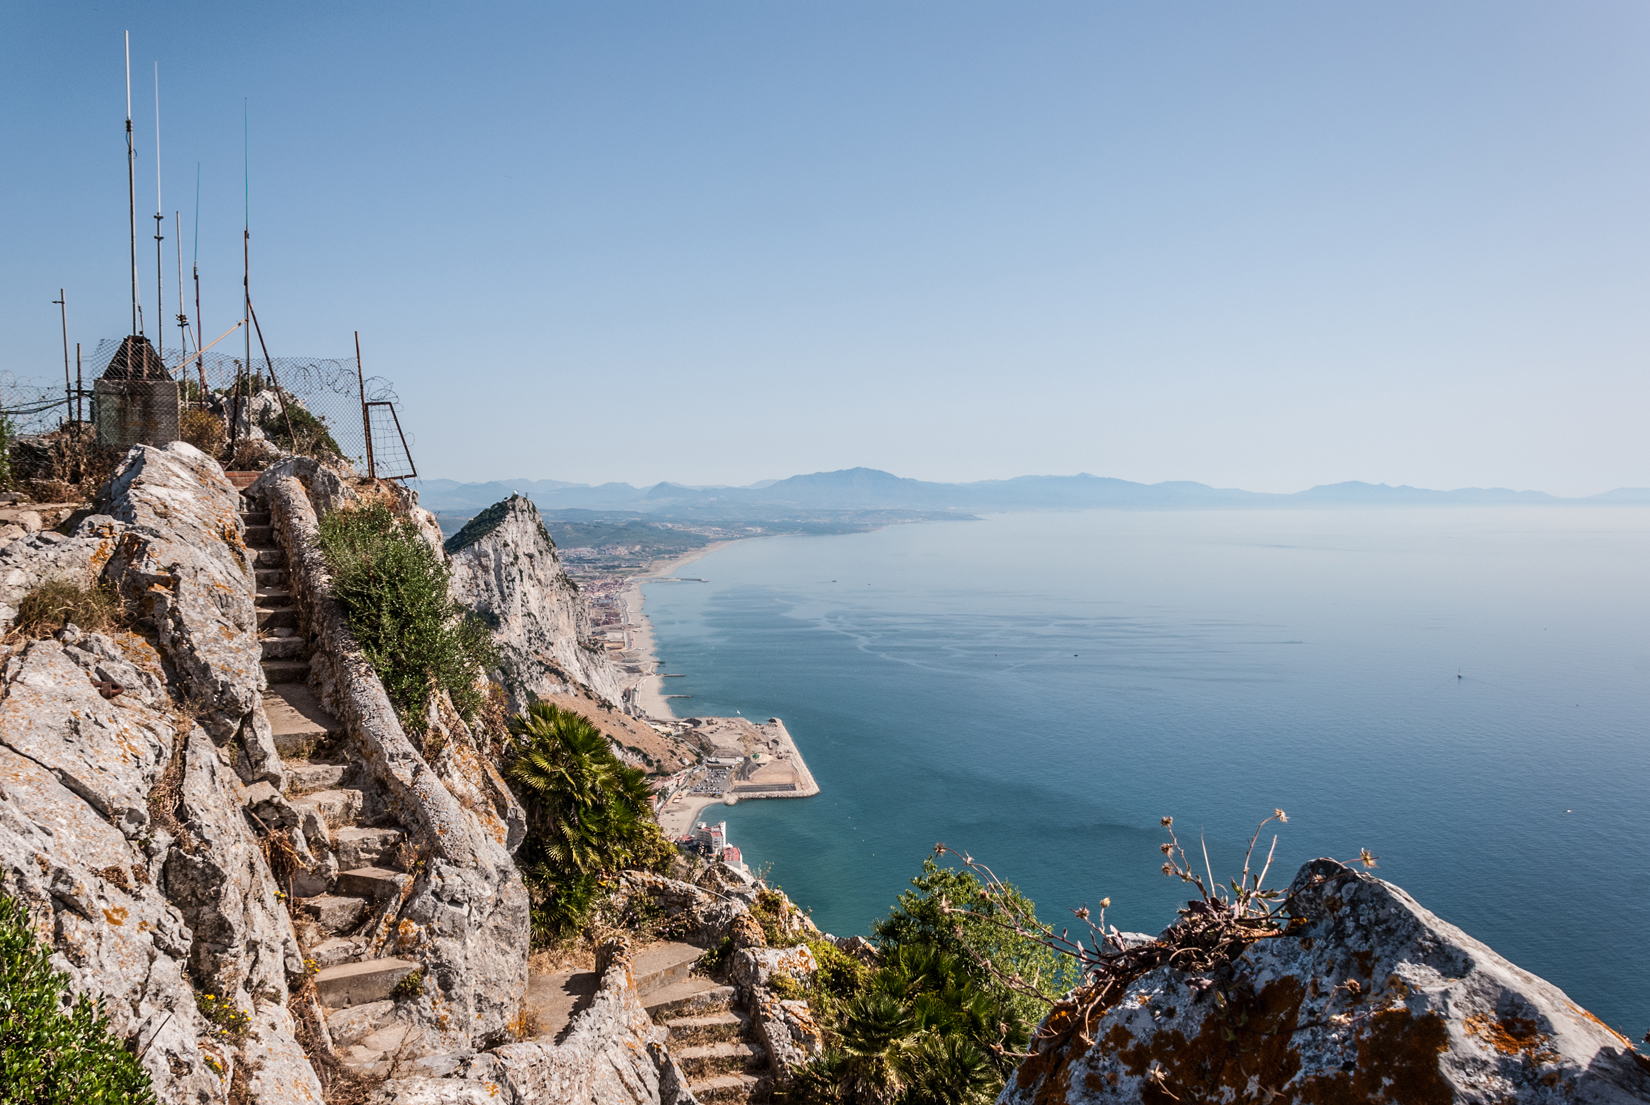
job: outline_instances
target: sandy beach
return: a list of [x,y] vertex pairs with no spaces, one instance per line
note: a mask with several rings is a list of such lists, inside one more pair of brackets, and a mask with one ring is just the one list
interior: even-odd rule
[[651,624],[644,611],[644,598],[641,585],[645,582],[679,576],[682,567],[731,543],[723,540],[679,557],[655,562],[645,571],[632,578],[620,594],[620,600],[625,609],[625,622],[631,627],[630,648],[640,659],[642,668],[652,668],[653,674],[644,675],[636,687],[636,701],[648,717],[669,723],[677,717],[666,699],[663,679],[657,674],[656,641]]

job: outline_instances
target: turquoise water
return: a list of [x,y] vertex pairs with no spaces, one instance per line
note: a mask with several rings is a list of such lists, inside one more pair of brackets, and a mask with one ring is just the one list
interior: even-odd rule
[[775,538],[735,543],[693,564],[709,582],[648,584],[645,601],[675,693],[678,713],[784,718],[824,792],[811,800],[750,802],[724,809],[733,841],[833,933],[866,932],[939,840],[970,851],[1031,896],[1046,920],[1109,895],[1119,927],[1155,932],[1171,919],[1182,886],[1159,875],[1160,815],[1173,814],[1184,839],[1205,831],[1218,876],[1232,873],[1255,822],[1276,806],[1286,810],[1273,882],[1286,883],[1304,859],[1375,852],[1382,876],[1634,1037],[1650,1029],[1650,976],[1640,907],[1650,889],[1650,701],[1650,509],[1477,509],[1470,510],[1019,514],[838,537]]

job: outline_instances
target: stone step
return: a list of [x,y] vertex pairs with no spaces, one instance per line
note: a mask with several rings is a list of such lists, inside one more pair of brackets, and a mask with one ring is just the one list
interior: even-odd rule
[[243,524],[248,527],[269,526],[271,522],[270,512],[266,510],[243,509],[240,514]]
[[267,683],[271,685],[284,684],[304,684],[308,678],[310,665],[303,661],[264,660],[261,664]]
[[277,548],[272,525],[266,524],[248,524],[245,528],[243,539],[245,545],[251,549]]
[[405,835],[399,828],[383,828],[350,827],[337,829],[332,844],[340,868],[346,871],[356,869],[376,869],[381,860],[388,861],[392,859]]
[[[349,765],[337,764],[315,763],[305,760],[286,762],[288,797],[296,797],[339,787]],[[342,829],[338,832],[354,831]]]
[[[263,473],[256,471],[249,471],[227,470],[224,474],[235,488],[243,492],[255,482]],[[243,493],[242,498],[246,502],[247,498]]]
[[278,548],[249,549],[254,554],[253,564],[255,569],[284,569],[286,565],[285,552]]
[[662,942],[640,951],[632,961],[632,972],[639,995],[646,996],[671,984],[687,979],[695,962],[703,955],[704,949],[680,942]]
[[397,958],[384,958],[323,969],[314,978],[323,1007],[338,1009],[389,999],[396,985],[420,965],[415,962]]
[[336,881],[337,890],[341,893],[376,899],[399,893],[411,880],[411,876],[382,868],[368,866],[339,872]]
[[[264,669],[270,684],[263,696],[263,706],[271,727],[277,750],[284,759],[305,760],[315,748],[329,738],[343,733],[343,725],[322,707],[311,691],[300,681],[277,681],[269,670],[276,662],[265,662]],[[303,677],[307,678],[308,666],[301,663]]]
[[292,594],[283,581],[283,586],[265,588],[260,585],[254,592],[255,602],[259,607],[278,607],[292,604]]
[[731,1010],[697,1016],[679,1017],[666,1021],[664,1026],[668,1033],[668,1044],[673,1049],[679,1047],[737,1041],[745,1032],[748,1020],[744,1015]]
[[321,941],[310,949],[309,956],[320,970],[356,961],[360,958],[362,951],[362,942],[356,939],[334,936]]
[[731,986],[721,985],[701,976],[691,976],[687,979],[658,989],[649,994],[644,1002],[648,1014],[658,1024],[675,1017],[695,1016],[731,1010],[736,999],[736,992]]
[[335,936],[352,931],[366,916],[371,904],[363,897],[344,895],[323,894],[299,900],[299,909],[304,915],[312,919],[326,932]]
[[746,1102],[755,1099],[762,1085],[762,1079],[748,1074],[732,1074],[718,1076],[700,1081],[690,1082],[688,1089],[701,1105],[729,1105]]
[[266,588],[286,588],[289,574],[287,569],[283,567],[268,567],[258,566],[255,562],[254,570],[256,589],[261,591]]
[[757,1045],[741,1041],[733,1041],[670,1049],[688,1079],[692,1081],[741,1072],[749,1073],[759,1070],[765,1063],[765,1051]]
[[288,628],[296,630],[299,626],[300,609],[294,605],[260,605],[256,609],[257,624],[260,629]]
[[320,791],[306,795],[292,804],[313,806],[329,829],[353,826],[363,809],[364,797],[362,791],[355,789],[339,788]]
[[296,635],[288,637],[270,636],[260,637],[261,656],[264,661],[285,660],[300,660],[307,654],[309,646],[305,638]]

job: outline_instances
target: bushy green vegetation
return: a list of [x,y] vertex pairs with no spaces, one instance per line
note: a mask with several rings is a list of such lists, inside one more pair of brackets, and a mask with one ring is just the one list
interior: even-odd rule
[[289,396],[284,413],[279,407],[264,415],[259,426],[270,441],[288,452],[317,457],[343,458],[342,450],[331,435],[325,417],[317,417]]
[[36,942],[26,910],[16,901],[0,893],[0,1105],[152,1105],[156,1101],[148,1075],[109,1030],[109,1024],[92,999],[82,994],[67,1008],[61,999],[68,987],[68,977],[51,969],[48,951]]
[[466,722],[475,722],[485,705],[485,692],[479,683],[497,660],[489,632],[468,610],[448,597],[449,569],[423,540],[411,522],[397,515],[384,500],[373,500],[354,508],[332,512],[320,524],[320,545],[334,578],[334,589],[358,641],[409,731],[422,734],[426,728],[426,712],[432,695],[445,690]]
[[[987,960],[1005,976],[1018,976],[1053,1000],[1076,982],[1072,963],[1033,938],[999,928],[986,919],[1003,915],[1006,909],[972,873],[942,868],[930,859],[887,917],[874,924],[874,936],[884,960],[874,972],[830,944],[810,944],[820,968],[808,998],[827,1029],[826,1054],[807,1067],[788,1094],[788,1101],[813,1105],[982,1105],[998,1095],[1047,1005],[1010,989],[983,966]],[[1033,904],[1011,889],[1014,903],[1030,916]],[[946,912],[947,907],[981,915],[973,918]]]
[[539,701],[509,721],[510,743],[506,754],[505,775],[527,815],[528,834],[515,854],[533,902],[533,940],[538,945],[570,936],[582,926],[600,893],[601,875],[627,868],[667,870],[674,849],[665,841],[651,815],[651,794],[644,771],[626,766],[612,751],[604,734],[583,715]]

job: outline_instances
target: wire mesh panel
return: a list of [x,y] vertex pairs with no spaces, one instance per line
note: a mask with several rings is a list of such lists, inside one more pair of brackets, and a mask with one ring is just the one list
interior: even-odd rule
[[387,401],[374,401],[367,404],[372,444],[372,471],[378,478],[387,479],[416,478],[417,474],[393,404]]
[[107,445],[127,446],[138,441],[157,445],[181,438],[232,465],[251,463],[262,441],[286,451],[332,456],[367,472],[367,444],[362,399],[373,403],[380,475],[413,473],[413,466],[393,406],[397,399],[389,380],[374,375],[361,382],[354,358],[252,357],[216,351],[186,355],[176,348],[157,353],[144,338],[104,339],[79,365],[79,382],[69,388],[48,378],[21,379],[0,372],[0,415],[9,421],[12,435],[49,434],[69,424],[83,424]]

